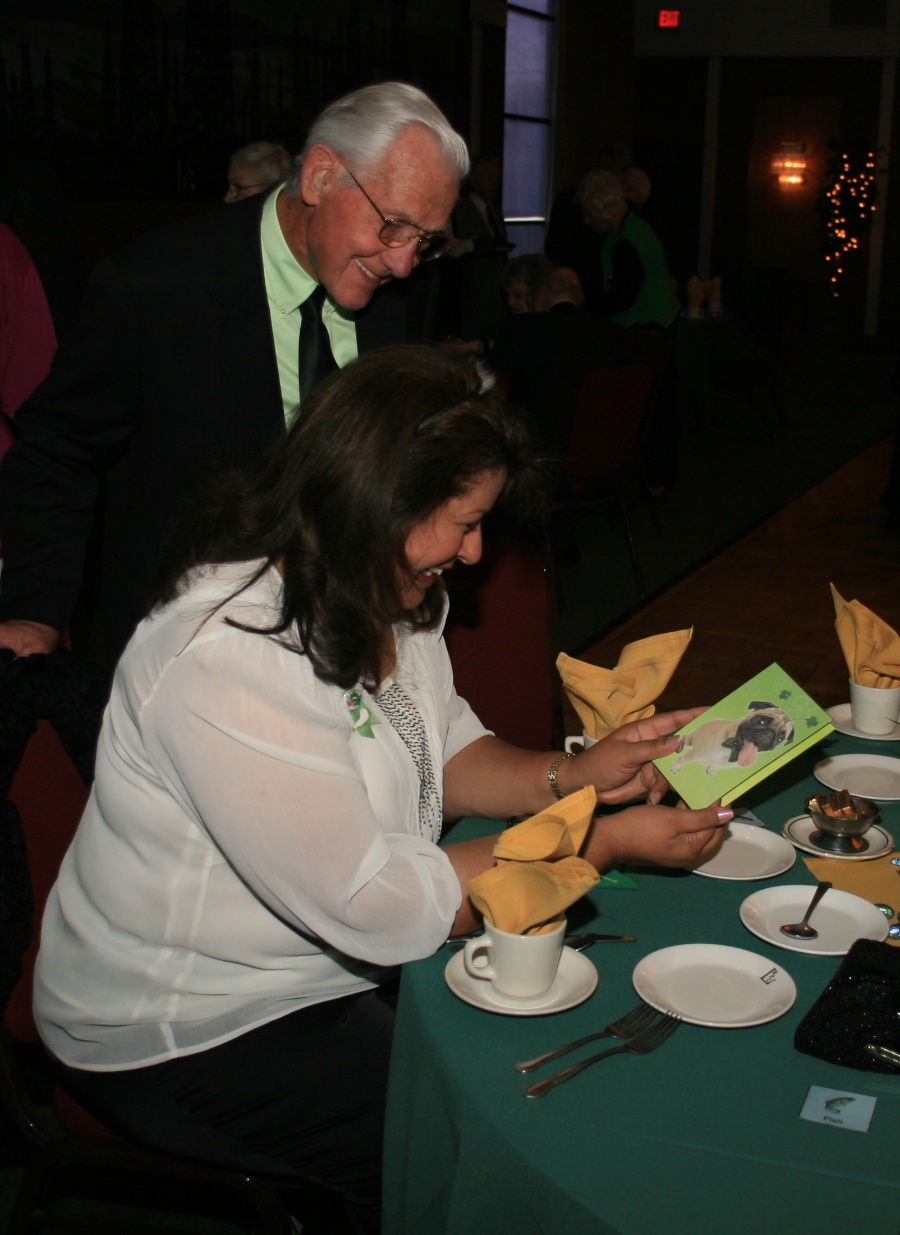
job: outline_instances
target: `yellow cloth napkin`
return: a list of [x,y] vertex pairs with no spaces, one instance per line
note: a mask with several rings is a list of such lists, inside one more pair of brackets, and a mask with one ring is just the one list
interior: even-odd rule
[[[889,857],[885,857],[859,862],[849,862],[824,858],[804,857],[805,864],[816,880],[828,880],[836,888],[858,896],[873,903],[884,903],[900,909],[900,869],[892,864]],[[900,945],[900,941],[888,938],[884,941],[894,946]]]
[[690,307],[700,308],[706,298],[708,288],[707,281],[700,279],[697,275],[693,275],[688,279],[687,286],[687,291],[688,303]]
[[499,864],[469,882],[469,895],[476,908],[499,929],[514,934],[544,933],[555,928],[567,908],[593,887],[599,881],[599,874],[589,862],[576,856],[585,838],[596,803],[596,792],[590,785],[504,832],[496,843],[493,852]]
[[836,615],[835,626],[852,681],[862,686],[884,688],[900,688],[900,638],[895,631],[857,600],[845,601],[831,583],[831,590]]
[[719,313],[722,311],[721,288],[721,276],[716,276],[709,279],[707,283],[707,297],[711,311]]
[[645,638],[626,645],[615,669],[608,670],[574,659],[561,652],[556,663],[567,695],[581,721],[585,734],[598,740],[625,723],[652,715],[655,710],[654,701],[666,687],[692,637],[693,628]]

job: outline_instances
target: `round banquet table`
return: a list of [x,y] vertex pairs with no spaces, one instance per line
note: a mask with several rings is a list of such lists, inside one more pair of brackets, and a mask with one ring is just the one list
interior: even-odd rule
[[[391,1069],[385,1152],[385,1235],[473,1235],[489,1231],[530,1235],[756,1235],[761,1228],[801,1235],[831,1229],[863,1235],[895,1235],[900,1229],[900,1173],[895,1155],[900,1122],[900,1076],[847,1069],[796,1051],[794,1029],[837,970],[841,958],[807,955],[769,945],[742,926],[738,906],[752,891],[775,884],[815,884],[798,851],[794,867],[774,879],[736,882],[653,868],[639,870],[636,889],[600,887],[569,911],[569,928],[637,935],[636,944],[598,942],[585,952],[600,973],[596,992],[577,1008],[544,1016],[510,1016],[477,1009],[453,995],[444,980],[448,949],[404,968]],[[597,1030],[638,1003],[631,979],[636,962],[655,950],[678,943],[716,943],[739,947],[766,957],[793,977],[799,994],[791,1011],[757,1028],[721,1029],[684,1024],[664,1046],[648,1056],[625,1054],[605,1060],[539,1099],[525,1099],[523,1086],[615,1042],[594,1043],[523,1078],[512,1063]],[[899,743],[868,742],[836,734],[759,785],[739,806],[751,808],[772,832],[802,811],[806,796],[820,788],[811,769],[826,753],[900,754]],[[810,1085],[877,1098],[867,1134],[799,1119]],[[497,830],[497,823],[467,818],[452,831],[453,840]],[[900,802],[883,805],[882,825],[900,841]]]

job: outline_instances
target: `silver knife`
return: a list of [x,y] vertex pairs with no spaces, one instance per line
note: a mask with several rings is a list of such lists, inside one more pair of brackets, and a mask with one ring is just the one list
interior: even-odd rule
[[[592,933],[585,934],[574,934],[565,936],[564,945],[578,951],[582,950],[595,942],[636,942],[636,937],[629,935],[619,935]],[[446,945],[450,951],[458,951],[462,949],[470,936],[449,939]]]

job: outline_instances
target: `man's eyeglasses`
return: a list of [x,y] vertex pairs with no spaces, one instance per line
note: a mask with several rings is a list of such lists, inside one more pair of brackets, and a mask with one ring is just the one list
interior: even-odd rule
[[421,262],[435,259],[445,252],[449,244],[449,238],[441,232],[429,232],[419,228],[408,220],[386,216],[373,200],[346,164],[342,162],[344,169],[382,220],[383,224],[378,233],[381,243],[388,247],[403,247],[415,239],[417,246],[416,255]]

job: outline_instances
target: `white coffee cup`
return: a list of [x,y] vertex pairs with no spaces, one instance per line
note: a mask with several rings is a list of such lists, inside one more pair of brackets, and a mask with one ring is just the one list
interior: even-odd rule
[[577,753],[581,747],[586,750],[598,742],[598,739],[589,736],[584,732],[579,735],[571,735],[566,737],[564,745],[567,753]]
[[[481,936],[468,940],[463,951],[463,961],[467,974],[476,979],[490,981],[498,992],[512,998],[528,998],[537,996],[548,990],[555,978],[563,945],[566,926],[565,918],[554,930],[541,934],[520,935],[504,932],[485,919],[484,932]],[[475,963],[479,957],[484,963]]]
[[861,733],[877,736],[900,735],[900,688],[887,688],[869,687],[858,684],[851,679],[849,683],[850,695],[851,717],[853,727]]

